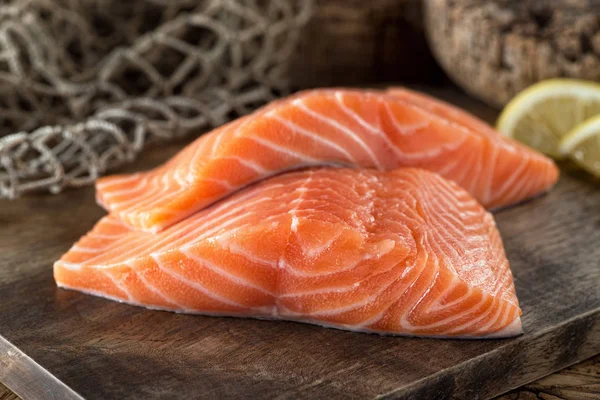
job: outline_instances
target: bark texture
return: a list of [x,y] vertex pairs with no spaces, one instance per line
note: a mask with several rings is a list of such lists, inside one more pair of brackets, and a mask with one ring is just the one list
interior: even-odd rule
[[569,77],[600,81],[600,0],[424,0],[425,29],[432,52],[447,74],[459,85],[467,91],[494,106],[502,106],[521,90],[538,81],[554,77]]

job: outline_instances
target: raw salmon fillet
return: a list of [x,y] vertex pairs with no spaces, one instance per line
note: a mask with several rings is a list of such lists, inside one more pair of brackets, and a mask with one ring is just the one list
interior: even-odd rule
[[[473,115],[455,106],[436,98],[416,91],[400,87],[388,88],[387,93],[396,97],[404,100],[426,109],[443,117],[453,122],[464,126],[467,128],[485,135],[491,135],[489,136],[500,135],[489,124]],[[516,145],[519,144],[506,137],[506,141],[511,141]]]
[[497,134],[482,122],[486,129],[451,118],[438,107],[425,107],[428,99],[412,96],[410,102],[397,93],[392,95],[374,91],[321,89],[304,92],[276,102],[250,115],[223,126],[199,138],[167,163],[149,172],[106,177],[97,182],[97,201],[128,225],[144,230],[156,232],[248,184],[287,170],[319,165],[357,166],[388,170],[404,166],[423,168],[438,173],[462,186],[486,207],[493,208],[513,204],[548,190],[558,179],[558,171],[551,159]]
[[59,286],[150,308],[192,313],[292,320],[349,330],[390,334],[441,337],[507,337],[521,333],[520,311],[508,262],[493,217],[462,188],[436,174],[420,169],[406,168],[385,172],[372,169],[306,169],[277,176],[246,188],[156,234],[135,230],[127,226],[115,215],[105,217],[54,265],[54,277]]

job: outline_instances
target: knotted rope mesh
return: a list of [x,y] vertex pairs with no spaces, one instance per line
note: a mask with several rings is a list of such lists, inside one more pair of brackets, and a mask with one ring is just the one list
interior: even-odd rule
[[296,47],[301,29],[310,16],[311,1],[302,0],[5,0],[0,7],[0,197],[13,198],[30,191],[48,190],[55,193],[65,188],[87,185],[112,168],[134,159],[150,141],[167,140],[216,126],[249,111],[287,92],[286,72],[290,58]]

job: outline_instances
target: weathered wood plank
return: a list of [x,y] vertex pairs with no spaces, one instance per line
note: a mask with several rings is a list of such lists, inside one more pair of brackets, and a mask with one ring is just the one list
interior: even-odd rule
[[531,400],[548,399],[591,400],[600,399],[600,355],[565,369],[541,379],[500,397],[496,400]]
[[27,398],[38,399],[77,400],[81,400],[80,396],[64,384],[16,347],[0,335],[0,380],[7,384],[16,392],[27,396]]
[[[600,356],[597,356],[585,361],[564,369],[556,373],[526,385],[511,392],[496,398],[496,400],[543,400],[558,399],[583,400],[592,400],[600,398]],[[0,383],[0,400],[18,400],[21,399],[8,388]]]
[[20,398],[13,392],[1,383],[0,384],[0,400],[19,400]]
[[[598,267],[600,234],[600,190],[596,183],[581,173],[564,170],[560,183],[550,194],[495,214],[514,273],[516,287],[523,311],[524,335],[515,339],[471,341],[386,337],[339,331],[295,323],[194,316],[151,311],[56,288],[52,279],[52,263],[104,213],[94,202],[93,189],[89,188],[53,196],[31,196],[16,202],[0,202],[0,240],[3,250],[0,257],[0,334],[60,381],[87,398],[171,398],[175,396],[216,397],[347,398],[383,397],[390,398],[488,398],[515,388],[600,352],[600,271]],[[452,90],[437,93],[491,120],[497,112]],[[151,150],[141,166],[157,164],[181,148],[171,145]],[[6,353],[0,352],[0,360],[6,360]]]

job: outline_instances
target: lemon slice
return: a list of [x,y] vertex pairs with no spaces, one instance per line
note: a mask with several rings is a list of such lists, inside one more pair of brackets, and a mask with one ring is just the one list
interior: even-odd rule
[[600,177],[600,114],[574,127],[561,141],[559,147],[559,152],[563,155],[567,155],[576,163],[594,175]]
[[600,84],[588,81],[569,79],[552,79],[532,85],[522,92],[507,104],[500,116],[497,123],[497,129],[503,134],[556,158],[562,158],[558,148],[560,140],[575,126],[587,119],[600,113]]

